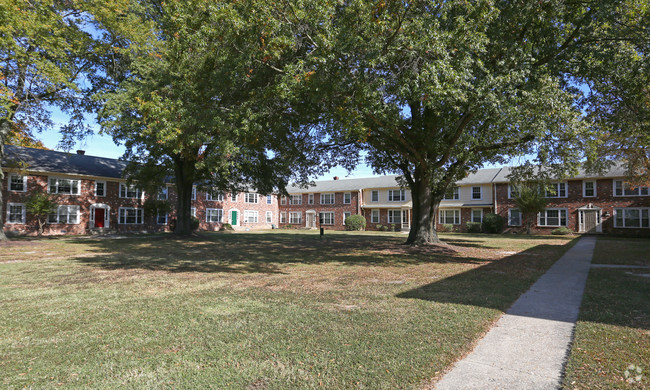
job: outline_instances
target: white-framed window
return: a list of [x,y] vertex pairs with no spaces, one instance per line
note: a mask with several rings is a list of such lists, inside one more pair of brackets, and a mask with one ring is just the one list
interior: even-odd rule
[[548,188],[545,189],[545,198],[563,198],[567,197],[567,182],[557,182],[555,183],[551,183]]
[[511,199],[518,197],[519,191],[516,185],[510,184],[508,184],[508,198]]
[[351,212],[343,212],[343,223],[344,225],[347,223],[345,222],[347,218],[351,216]]
[[439,216],[440,224],[447,224],[460,225],[460,209],[439,209]]
[[247,223],[258,223],[258,211],[254,210],[245,210],[244,213],[244,222]]
[[550,208],[538,214],[538,226],[546,226],[553,227],[568,226],[567,209],[561,208]]
[[80,220],[79,216],[80,212],[80,206],[76,205],[59,205],[53,212],[48,215],[47,222],[51,224],[78,224]]
[[271,211],[266,211],[266,223],[273,223],[273,212]]
[[271,203],[272,205],[272,200],[273,198],[271,194],[270,194],[266,196],[266,203],[270,205]]
[[258,202],[258,194],[256,193],[247,192],[246,194],[245,192],[245,203],[257,204]]
[[391,224],[401,224],[401,218],[402,214],[401,210],[397,209],[395,210],[388,210],[388,223]]
[[319,215],[320,220],[320,224],[325,225],[333,225],[334,223],[334,212],[321,212]]
[[222,201],[224,200],[224,196],[223,192],[215,190],[210,190],[206,192],[206,200],[209,201]]
[[515,208],[510,208],[512,209],[508,209],[508,225],[511,226],[521,226],[522,224],[522,219],[520,210]]
[[472,186],[472,190],[471,197],[472,200],[482,200],[482,186]]
[[7,203],[7,219],[6,217],[7,224],[24,224],[26,220],[26,210],[24,204],[16,203]]
[[80,194],[80,180],[74,179],[65,179],[50,177],[48,181],[49,184],[48,189],[49,193],[57,194],[78,195]]
[[650,196],[650,187],[638,186],[634,187],[628,183],[621,180],[614,180],[614,196]]
[[192,188],[191,196],[191,200],[196,200],[197,196],[197,188],[198,187],[194,186]]
[[280,212],[280,223],[286,223],[286,212]]
[[650,208],[616,208],[614,211],[614,227],[621,228],[650,228]]
[[445,200],[459,200],[460,198],[460,189],[457,185],[453,187],[448,189],[443,198]]
[[300,194],[298,195],[290,195],[289,204],[292,205],[301,205],[302,203],[302,195]]
[[345,192],[343,195],[343,203],[346,204],[351,204],[351,193],[349,192]]
[[320,204],[334,204],[335,202],[335,194],[333,193],[321,193],[320,196]]
[[195,207],[191,207],[190,212],[191,210],[191,215],[192,217],[196,217],[197,216],[196,212],[196,208]]
[[371,201],[374,202],[378,202],[379,200],[379,191],[377,190],[372,190],[371,193]]
[[314,194],[312,193],[308,195],[308,204],[314,204]]
[[9,174],[8,180],[9,186],[8,184],[9,191],[20,192],[26,192],[27,186],[27,176],[20,175],[16,174]]
[[106,195],[106,181],[95,181],[95,186],[94,190],[95,196],[100,197],[105,197]]
[[230,197],[232,202],[237,202],[237,193],[231,193],[231,196]]
[[128,186],[124,183],[120,183],[120,190],[119,197],[121,198],[125,198],[140,199],[142,196],[142,191],[138,188],[132,185]]
[[391,202],[402,202],[406,200],[405,191],[404,189],[401,189],[397,190],[388,190],[388,201]]
[[143,224],[143,209],[141,208],[119,207],[119,214],[118,223],[121,224]]
[[583,181],[583,197],[596,197],[597,195],[596,185],[596,181]]
[[166,225],[168,222],[168,214],[167,212],[163,213],[158,212],[156,218],[156,223],[160,225]]
[[471,209],[471,222],[482,223],[483,213],[483,209]]
[[219,223],[223,222],[223,210],[221,209],[211,208],[207,208],[206,211],[206,222],[211,223]]
[[286,205],[287,201],[287,196],[283,195],[282,195],[280,199],[280,204],[282,205]]
[[372,209],[374,210],[371,210],[371,223],[379,223],[380,221],[380,210],[376,209]]
[[290,212],[289,215],[289,223],[292,224],[301,224],[302,222],[302,213],[300,212]]
[[166,186],[164,186],[160,188],[157,194],[157,199],[160,200],[167,200],[168,198],[168,187]]

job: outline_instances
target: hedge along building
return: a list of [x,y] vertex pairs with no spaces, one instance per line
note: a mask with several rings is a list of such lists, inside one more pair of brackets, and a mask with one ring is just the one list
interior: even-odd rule
[[[5,159],[1,162],[6,179],[2,181],[4,229],[6,233],[25,234],[36,234],[38,224],[36,219],[27,212],[26,204],[31,195],[37,192],[49,193],[57,205],[55,210],[48,216],[44,234],[85,234],[97,230],[112,230],[125,232],[154,231],[171,231],[175,215],[176,193],[173,185],[168,184],[156,194],[146,194],[136,186],[128,186],[122,175],[127,162],[114,159],[88,156],[81,151],[74,154],[15,146],[5,144]],[[192,198],[192,213],[199,219],[199,230],[217,230],[226,222],[238,228],[263,229],[278,223],[278,204],[276,196],[245,192],[234,194],[217,191],[199,191],[195,186]],[[145,210],[144,203],[147,197],[169,201],[172,211],[159,213]]]

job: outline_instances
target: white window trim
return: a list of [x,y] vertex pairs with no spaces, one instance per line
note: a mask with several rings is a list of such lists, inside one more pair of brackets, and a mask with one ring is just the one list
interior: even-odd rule
[[[273,212],[271,211],[266,211],[265,216],[266,214],[266,223],[273,223]],[[269,217],[270,215],[270,219]]]
[[[223,209],[219,208],[206,208],[206,217],[205,219],[206,223],[223,223]],[[210,215],[213,211],[217,212],[217,216],[219,215],[218,211],[221,211],[221,218],[219,218],[219,220],[215,222],[215,221],[210,220]]]
[[215,191],[206,191],[206,201],[212,201],[223,202],[225,198],[225,194],[222,192],[214,190]]
[[238,194],[234,193],[231,193],[230,196],[230,200],[233,202],[237,202],[237,200]]
[[[379,202],[379,191],[377,190],[371,190],[370,198],[371,202]],[[377,194],[376,200],[372,199],[374,198],[374,194]]]
[[[650,207],[619,207],[614,209],[614,228],[629,229],[647,229],[650,227],[643,227],[643,217],[642,219],[643,214],[643,210],[648,210],[649,217],[650,219]],[[641,226],[625,226],[625,215],[624,210],[638,210],[639,214],[640,222]],[[623,226],[618,226],[617,221],[618,210],[623,210],[623,219],[622,217]]]
[[460,200],[461,198],[461,190],[460,186],[455,186],[452,188],[455,189],[459,190],[457,192],[457,197],[453,196],[455,195],[453,190],[452,191],[452,196],[451,198],[447,198],[446,195],[443,195],[443,200]]
[[313,205],[315,200],[314,199],[314,195],[315,194],[312,193],[308,194],[308,204]]
[[[51,193],[59,195],[77,196],[81,194],[81,180],[79,179],[71,179],[62,177],[50,176],[48,178],[47,185],[47,189],[48,193]],[[77,192],[75,193],[64,193],[58,192],[59,185],[58,182],[60,180],[68,180],[72,182],[76,181],[77,183]],[[50,191],[50,180],[53,179],[57,180],[57,192],[54,192],[54,193]]]
[[549,199],[566,198],[568,197],[569,189],[568,182],[566,181],[562,181],[558,182],[554,182],[550,184],[553,185],[559,190],[559,185],[563,183],[565,188],[565,192],[564,196],[560,196],[558,190],[556,196],[550,196],[547,194],[548,190],[544,188],[543,190],[544,192],[544,197]]
[[[370,220],[371,218],[371,223],[380,223],[381,219],[381,214],[379,209],[372,209],[371,211]],[[375,222],[374,217],[374,212],[377,212],[377,219]]]
[[484,214],[484,212],[482,208],[472,208],[470,211],[470,222],[476,222],[474,221],[473,220],[473,215],[475,211],[480,211],[481,215],[480,217],[480,221],[477,223],[482,223],[483,218]]
[[[483,200],[483,186],[472,186],[471,188],[471,192],[470,196],[471,200]],[[479,198],[474,198],[474,188],[479,188]]]
[[[253,204],[257,204],[259,203],[258,200],[259,197],[257,193],[252,192],[248,192],[244,194],[245,198],[244,199],[244,203]],[[251,196],[252,194],[252,199],[255,201],[251,202],[249,200],[249,196]]]
[[286,205],[287,203],[287,196],[283,195],[282,195],[280,199],[280,204],[282,205]]
[[[128,192],[129,188],[130,187],[125,184],[127,183],[120,183],[119,192],[118,197],[122,199],[143,199],[144,195],[144,191],[134,186],[131,186],[131,188],[136,190],[139,194],[138,196],[134,197],[127,197],[126,194]],[[124,196],[122,196],[122,188],[125,187]],[[118,217],[119,219],[119,214]]]
[[[450,224],[452,224],[453,225],[460,225],[462,222],[461,218],[462,220],[461,210],[459,209],[454,209],[447,208],[443,209],[439,209],[439,214],[438,216],[440,225],[441,224],[448,224],[450,223],[447,223],[445,217],[445,222],[443,222],[443,218],[442,216],[444,211],[453,211],[454,213],[454,222]],[[458,213],[458,223],[456,223],[456,213]]]
[[[168,191],[168,187],[164,185],[156,195],[156,199],[159,200],[168,200],[169,196]],[[164,194],[164,198],[161,198],[161,194]]]
[[266,195],[266,204],[270,205],[273,204],[273,195]]
[[196,200],[197,198],[197,188],[198,187],[194,186],[192,188],[191,196],[191,200]]
[[[81,223],[80,219],[81,215],[81,210],[79,205],[57,205],[56,210],[57,221],[55,222],[50,222],[49,219],[49,214],[46,221],[47,224],[57,224],[76,225]],[[76,218],[77,223],[61,222],[60,217],[60,212],[59,210],[63,207],[71,207],[76,210],[77,217]]]
[[[400,209],[391,209],[387,210],[387,223],[390,224],[401,224],[402,222],[402,210]],[[399,222],[391,221],[393,215],[394,217],[395,213],[397,213],[399,216],[400,221]]]
[[[21,203],[7,203],[6,222],[6,224],[25,224],[26,222],[26,209],[25,204]],[[22,222],[11,222],[9,221],[10,211],[10,206],[21,206],[22,208]]]
[[[94,189],[94,195],[97,197],[106,197],[107,187],[107,182],[105,181],[97,181],[96,179]],[[102,195],[98,195],[97,192],[97,187],[98,183],[102,183],[103,185],[103,190],[104,194]]]
[[508,184],[508,199],[513,199],[512,190],[513,185],[512,184]]
[[[331,193],[330,192],[326,193],[321,193],[320,196],[320,203],[318,204],[325,205],[330,205],[335,204],[335,193]],[[332,202],[328,203],[325,203],[323,202],[324,198],[327,194],[329,196],[331,195]]]
[[[582,189],[583,189],[582,193],[583,197],[588,198],[592,198],[597,197],[597,191],[596,180],[583,180],[582,185]],[[586,194],[586,183],[587,183],[589,182],[593,183],[593,185],[594,195],[589,196],[587,195]]]
[[[302,212],[289,212],[289,216],[288,223],[291,224],[301,224],[302,222]],[[292,222],[292,216],[296,216],[294,215],[298,215],[298,217],[299,217],[297,222]]]
[[[119,225],[139,225],[144,224],[144,209],[142,208],[130,207],[119,207],[118,212],[118,221],[117,221]],[[137,221],[137,215],[136,218],[136,222],[134,223],[127,223],[126,220],[126,214],[125,217],[125,221],[121,223],[121,218],[122,210],[129,210],[131,209],[136,210],[136,214],[138,209],[139,210],[141,211],[141,221],[139,224]]]
[[[342,213],[342,217],[343,225],[346,225],[346,222],[345,222],[347,218],[351,216],[353,214],[350,212],[345,211]],[[346,215],[347,213],[347,217]]]
[[165,221],[164,223],[160,223],[159,218],[161,215],[161,214],[157,212],[156,219],[156,224],[159,225],[167,225],[168,223],[168,221],[169,213],[167,212],[164,213]]
[[[641,186],[637,187],[638,189],[637,194],[635,195],[625,195],[625,186],[626,182],[624,180],[618,179],[614,179],[613,182],[612,193],[614,197],[641,197],[650,196],[650,187],[648,187],[648,190],[646,195],[641,194],[641,187],[645,187],[646,186]],[[621,195],[617,195],[616,192],[616,182],[621,182],[621,188],[622,190]]]
[[[259,223],[259,212],[256,210],[244,210],[243,217],[243,222],[246,223]],[[255,221],[250,221],[248,215],[252,215],[251,214],[255,216]]]
[[[568,209],[566,208],[547,208],[544,210],[545,216],[545,221],[548,222],[548,217],[546,213],[549,211],[558,210],[558,214],[559,224],[557,225],[551,225],[547,224],[543,225],[540,224],[541,217],[541,213],[537,213],[537,226],[540,227],[568,227],[569,225],[569,217]],[[562,225],[561,222],[561,216],[560,212],[563,210],[565,211],[566,221],[566,225]]]
[[323,225],[330,226],[335,225],[335,213],[332,211],[323,211],[318,214],[319,219],[319,223],[321,219],[324,221],[325,219],[320,217],[323,216],[325,214],[331,215],[331,223],[327,223],[323,222],[322,224]]
[[[21,175],[14,173],[10,173],[7,178],[8,182],[7,184],[7,188],[12,192],[26,192],[27,190],[27,175]],[[11,186],[12,177],[22,177],[23,186],[23,190],[13,190],[10,188]],[[48,190],[49,188],[49,178],[48,180]]]
[[[289,205],[302,205],[302,194],[295,195],[295,194],[289,196]],[[295,202],[294,199],[297,199]]]
[[[519,210],[518,208],[509,208],[508,211],[508,222],[507,220],[508,226],[522,226],[522,214]],[[513,210],[517,210],[519,213],[519,224],[512,224],[511,221],[512,221],[512,217],[511,213]]]
[[196,213],[197,210],[196,207],[191,207],[191,217],[195,217],[195,219],[197,214]]
[[[394,190],[395,189],[391,190],[387,190],[387,201],[392,202],[405,202],[406,200],[406,192],[404,189],[400,189]],[[395,196],[394,195],[395,191],[398,191],[399,196],[397,200],[395,200]],[[393,200],[391,200],[391,195],[393,195]]]
[[280,223],[287,223],[287,216],[286,212],[282,211],[281,213],[280,211]]
[[[345,192],[343,195],[343,204],[351,204],[352,193],[350,192]],[[349,201],[346,202],[346,196],[349,196]]]

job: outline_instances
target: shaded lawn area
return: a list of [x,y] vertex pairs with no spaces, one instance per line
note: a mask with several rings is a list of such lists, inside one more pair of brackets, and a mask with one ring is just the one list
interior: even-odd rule
[[283,389],[288,388],[421,388],[472,349],[475,342],[514,301],[569,247],[569,238],[444,234],[448,248],[412,248],[399,245],[406,236],[387,233],[327,233],[323,240],[311,232],[268,232],[264,233],[207,234],[183,241],[172,237],[113,240],[71,239],[17,241],[0,247],[0,376],[3,387],[86,387]]
[[592,262],[594,264],[640,265],[650,266],[650,238],[633,238],[611,237],[599,237]]
[[[650,279],[639,274],[650,274],[649,269],[596,269],[592,268],[587,283],[575,334],[575,338],[567,365],[564,385],[565,389],[648,389],[650,382]],[[650,251],[650,240],[598,238],[594,259],[601,263],[611,263],[611,253],[603,254],[612,243],[616,242],[618,263],[631,264],[647,264]],[[642,370],[641,381],[626,382],[636,373],[625,378],[625,371],[631,365],[640,366]]]

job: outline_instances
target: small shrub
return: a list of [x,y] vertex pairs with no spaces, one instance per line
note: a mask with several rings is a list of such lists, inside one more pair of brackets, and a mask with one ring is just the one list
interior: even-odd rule
[[569,229],[565,227],[561,227],[551,231],[551,234],[556,235],[565,235],[572,234],[572,231]]
[[377,224],[376,227],[377,230],[380,231],[382,230],[383,226],[381,224]]
[[453,225],[451,224],[442,224],[442,226],[440,230],[442,232],[452,232],[453,230]]
[[399,231],[400,230],[396,230],[396,226],[395,224],[391,224],[390,230],[393,232]]
[[482,225],[482,230],[487,233],[501,233],[503,229],[504,225],[504,218],[497,214],[492,213],[484,215]]
[[199,219],[196,217],[191,216],[190,225],[193,231],[198,230],[199,226]]
[[223,223],[225,224],[222,224],[219,230],[222,231],[232,231],[234,230],[231,224],[227,223]]
[[365,230],[366,226],[366,220],[364,216],[360,215],[356,214],[358,215],[352,215],[346,218],[345,220],[345,224],[346,230],[351,231],[358,231]]
[[385,225],[386,226],[382,226],[381,230],[383,231],[387,231],[389,230],[389,226]]
[[477,222],[467,222],[466,225],[466,229],[468,233],[479,233],[482,231],[481,228],[481,223]]

